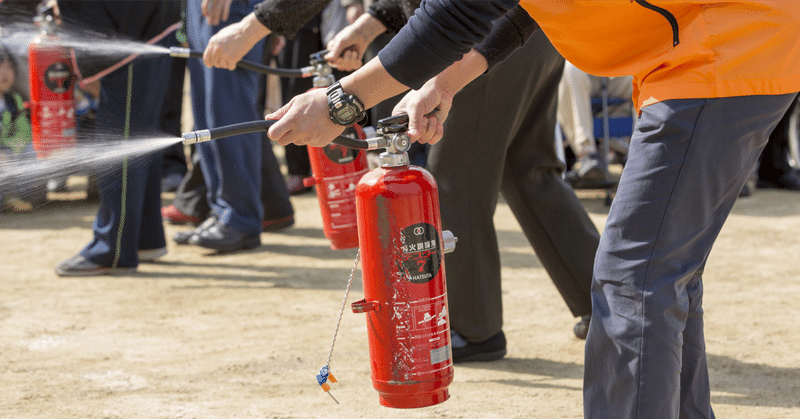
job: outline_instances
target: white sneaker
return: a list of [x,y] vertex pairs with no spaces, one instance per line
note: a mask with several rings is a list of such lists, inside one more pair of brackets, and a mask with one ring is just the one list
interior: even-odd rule
[[138,250],[138,257],[140,262],[151,262],[167,254],[167,247],[151,249]]

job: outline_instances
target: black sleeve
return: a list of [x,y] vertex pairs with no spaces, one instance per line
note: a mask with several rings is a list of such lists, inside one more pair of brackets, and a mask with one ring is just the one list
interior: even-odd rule
[[367,12],[378,20],[386,27],[388,31],[395,32],[399,32],[413,14],[415,10],[420,4],[420,0],[379,0],[371,4]]
[[328,4],[332,0],[265,0],[255,6],[254,11],[256,17],[264,26],[268,28],[274,33],[284,36],[289,39],[292,39],[305,23],[321,12]]
[[489,35],[481,44],[474,47],[477,51],[487,59],[489,65],[487,71],[491,70],[494,66],[506,59],[509,55],[522,46],[539,27],[538,25],[521,6],[517,6],[505,15],[494,21],[492,31]]
[[422,3],[408,23],[379,54],[380,61],[392,77],[401,83],[415,89],[420,88],[424,83],[461,58],[476,44],[482,42],[490,33],[493,27],[492,22],[505,14],[518,4],[518,0],[427,0]]

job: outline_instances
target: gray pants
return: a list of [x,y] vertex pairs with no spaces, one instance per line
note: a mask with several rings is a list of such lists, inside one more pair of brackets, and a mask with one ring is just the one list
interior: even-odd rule
[[632,138],[628,160],[607,220],[596,258],[592,288],[593,314],[586,345],[584,395],[585,418],[711,418],[710,393],[703,329],[702,278],[703,268],[713,244],[770,134],[795,96],[791,95],[726,98],[670,100],[644,107]]
[[457,249],[445,257],[451,327],[470,341],[477,342],[487,340],[502,329],[501,263],[493,217],[500,191],[508,203],[540,260],[575,317],[591,313],[590,289],[592,264],[600,236],[573,191],[561,178],[564,167],[556,153],[554,139],[557,91],[564,61],[542,33],[538,31],[525,46],[499,65],[464,88],[456,95],[444,131],[445,137],[430,149],[429,168],[438,182],[443,228],[450,230],[460,239]]

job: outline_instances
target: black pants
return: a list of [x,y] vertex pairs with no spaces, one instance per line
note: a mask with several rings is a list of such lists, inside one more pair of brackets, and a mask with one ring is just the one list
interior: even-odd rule
[[503,194],[531,245],[573,314],[577,316],[591,313],[590,288],[593,262],[599,239],[599,233],[571,188],[561,177],[564,167],[556,153],[554,138],[557,92],[564,61],[540,31],[523,47],[489,73],[472,82],[457,94],[445,126],[445,137],[431,148],[428,165],[439,185],[442,227],[452,231],[459,239],[458,249],[446,256],[446,268],[451,327],[470,341],[483,341],[499,332],[502,327],[501,266],[497,239],[493,219],[499,192]]

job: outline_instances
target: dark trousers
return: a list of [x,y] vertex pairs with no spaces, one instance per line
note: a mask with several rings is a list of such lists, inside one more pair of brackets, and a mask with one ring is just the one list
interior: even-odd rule
[[458,249],[446,256],[446,268],[451,327],[471,341],[483,341],[499,332],[502,327],[501,263],[493,217],[500,191],[508,203],[540,260],[575,317],[591,313],[590,290],[592,264],[600,235],[572,190],[560,177],[565,167],[557,157],[554,140],[557,90],[564,61],[542,33],[537,33],[525,46],[485,75],[472,82],[457,94],[445,126],[443,140],[431,147],[428,165],[438,184],[443,228],[450,230],[460,239]]
[[[134,267],[138,265],[138,250],[166,247],[160,210],[161,153],[142,156],[130,156],[102,173],[98,180],[100,204],[93,226],[93,239],[80,253],[90,261],[105,266]],[[157,127],[172,58],[163,56],[140,58],[102,78],[100,106],[97,115],[98,132],[116,132],[113,138],[123,141],[136,141],[124,139],[125,126],[130,125],[130,137],[152,134]],[[127,1],[75,2],[65,1],[59,3],[63,18],[73,22],[90,22],[96,28],[115,30],[135,39],[148,40],[179,20],[178,10],[167,2],[151,1]],[[132,94],[128,95],[129,82]]]
[[793,169],[788,160],[789,138],[791,128],[790,126],[791,112],[799,101],[795,100],[772,133],[759,159],[758,174],[758,179],[766,181],[777,182],[785,173],[791,173]]
[[585,418],[713,418],[703,330],[702,279],[703,269],[713,244],[769,136],[795,95],[751,96],[727,98],[670,100],[643,107],[632,137],[628,159],[609,213],[596,258],[592,288],[593,311],[585,352],[584,407]]

